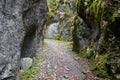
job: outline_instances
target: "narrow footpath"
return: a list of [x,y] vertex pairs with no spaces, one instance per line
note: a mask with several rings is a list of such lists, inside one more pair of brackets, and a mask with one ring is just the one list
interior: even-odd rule
[[[40,73],[38,75],[36,80],[93,80],[91,79],[85,79],[85,76],[87,76],[83,73],[85,70],[86,72],[89,67],[85,67],[84,68],[85,64],[84,60],[81,60],[72,54],[72,48],[71,50],[70,46],[68,50],[68,46],[65,42],[63,43],[57,42],[53,40],[45,40],[45,45],[46,45],[45,49],[44,49],[42,54],[44,55],[44,60],[40,65]],[[88,77],[92,77],[90,76],[88,75]]]

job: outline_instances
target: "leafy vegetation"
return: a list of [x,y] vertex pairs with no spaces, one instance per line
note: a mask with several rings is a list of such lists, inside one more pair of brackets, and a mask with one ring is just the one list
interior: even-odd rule
[[[39,73],[40,69],[39,63],[40,64],[43,60],[44,62],[44,57],[45,56],[41,55],[42,54],[38,52],[37,54],[36,52],[36,57],[33,58],[33,62],[31,67],[28,69],[24,71],[19,74],[19,80],[29,80],[34,79],[37,74]],[[44,44],[40,49],[42,53],[42,50],[45,50],[43,49],[47,46]]]
[[[57,35],[57,38],[56,39],[60,40],[60,39],[62,35],[63,30],[68,26],[66,25],[74,21],[74,16],[71,16],[71,17],[67,19],[66,23],[61,27]],[[71,31],[74,30],[72,28],[75,28],[71,26],[73,25],[69,26],[71,27]]]
[[48,16],[48,20],[52,18],[53,17],[54,17],[56,9],[57,9],[59,5],[58,4],[56,1],[57,0],[47,0],[48,10],[49,8]]
[[28,80],[35,77],[35,76],[39,71],[39,67],[38,66],[39,60],[35,58],[33,60],[32,66],[30,68],[19,74],[19,80]]
[[106,64],[107,64],[107,60],[108,54],[101,54],[103,55],[98,55],[100,56],[96,57],[92,65],[92,69],[93,73],[100,77],[107,78],[108,76]]
[[64,10],[63,11],[67,14],[65,15],[69,15],[72,14],[72,10],[71,10],[69,5],[67,3],[64,7]]
[[49,9],[49,11],[55,10],[57,5],[56,0],[47,0],[47,4]]
[[[119,53],[117,52],[120,51],[116,49],[116,47],[120,48],[119,44],[117,37],[119,30],[118,21],[116,20],[120,20],[120,14],[118,12],[120,1],[118,0],[84,0],[78,0],[77,3],[77,12],[79,17],[83,19],[88,28],[90,25],[90,28],[89,28],[92,32],[91,31],[91,35],[94,35],[94,32],[98,32],[94,30],[97,29],[99,29],[99,32],[97,33],[96,34],[100,35],[94,39],[91,37],[88,42],[89,42],[89,45],[80,52],[80,56],[85,57],[91,60],[92,64],[92,69],[93,73],[100,77],[104,78],[109,77],[113,78],[117,80],[119,80],[120,78],[116,79],[115,76],[120,74],[120,72],[116,71],[120,68],[118,64],[119,62],[116,63],[116,61],[119,61],[117,56],[118,56]],[[74,20],[75,25],[79,24],[79,23],[76,18],[75,22]],[[74,32],[74,34],[77,34],[77,28]],[[81,45],[77,45],[78,48]],[[80,24],[79,27],[81,27],[84,25],[80,26]],[[102,36],[102,40],[101,38]],[[87,39],[86,37],[85,39]],[[117,42],[118,44],[116,44]],[[90,47],[91,46],[93,47]],[[87,50],[88,49],[90,50]]]

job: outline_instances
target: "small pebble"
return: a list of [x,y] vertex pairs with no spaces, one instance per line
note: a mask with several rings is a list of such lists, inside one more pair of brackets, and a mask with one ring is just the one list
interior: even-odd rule
[[69,77],[69,75],[65,74],[63,77],[66,79],[70,78]]
[[80,58],[79,57],[75,57],[75,60],[80,60]]

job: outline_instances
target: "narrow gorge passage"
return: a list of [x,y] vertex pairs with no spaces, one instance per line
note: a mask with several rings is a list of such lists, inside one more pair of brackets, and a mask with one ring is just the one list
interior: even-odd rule
[[73,57],[70,51],[66,49],[66,45],[65,44],[57,43],[59,42],[54,42],[54,40],[45,40],[46,47],[45,48],[43,52],[43,54],[45,57],[44,61],[41,63],[40,68],[40,74],[38,75],[38,79],[36,80],[81,80],[84,76],[82,72],[83,68],[75,58],[76,57]]

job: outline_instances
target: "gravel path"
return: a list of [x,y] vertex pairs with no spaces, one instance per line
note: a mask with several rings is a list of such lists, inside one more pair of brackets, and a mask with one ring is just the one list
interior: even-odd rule
[[72,53],[63,46],[65,46],[64,44],[60,44],[49,40],[45,40],[45,44],[47,45],[43,52],[43,54],[45,58],[43,62],[41,63],[40,68],[40,72],[36,80],[82,80],[83,76],[84,77],[86,76],[81,72],[83,71],[83,67],[80,65],[79,61],[75,59],[75,57],[70,54]]

